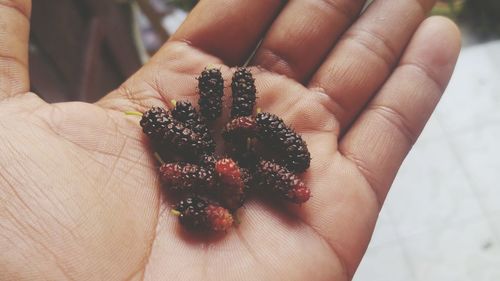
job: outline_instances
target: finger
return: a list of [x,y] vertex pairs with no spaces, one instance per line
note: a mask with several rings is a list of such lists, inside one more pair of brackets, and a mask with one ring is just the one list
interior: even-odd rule
[[300,0],[289,2],[280,15],[274,22],[266,35],[262,44],[257,52],[252,64],[261,66],[267,69],[300,81],[306,79],[312,73],[334,44],[337,39],[358,16],[361,10],[365,0]]
[[394,73],[340,142],[339,151],[354,162],[365,176],[377,195],[379,202],[383,202],[390,186],[403,160],[418,137],[438,102],[448,82],[454,67],[460,48],[460,35],[458,30],[452,22],[446,19],[438,17],[434,17],[425,21],[418,30],[401,61]]
[[435,2],[434,0],[409,0],[407,1],[375,1],[354,25],[344,34],[335,48],[325,62],[313,76],[309,86],[315,88],[328,94],[332,98],[331,110],[338,120],[343,133],[366,103],[387,79],[415,30],[422,21]]
[[[459,51],[459,34],[455,26],[447,20],[432,17],[421,25],[408,47],[398,67],[354,125],[340,141],[335,156],[311,151],[312,155],[316,155],[311,165],[325,164],[323,170],[318,172],[319,167],[310,173],[316,172],[315,176],[306,178],[310,182],[320,182],[313,191],[314,197],[303,208],[302,218],[308,219],[309,224],[321,234],[341,260],[348,280],[352,277],[365,251],[371,237],[381,205],[398,168],[437,103],[450,76]],[[323,150],[330,149],[328,145],[322,144]]]
[[193,46],[220,58],[228,65],[238,65],[245,61],[251,53],[281,8],[283,1],[277,0],[258,1],[250,0],[206,0],[200,2],[193,10],[177,32],[172,36],[171,40],[187,42]]
[[31,0],[0,0],[0,99],[15,95],[21,93],[25,93],[29,91],[28,56],[29,24],[29,20],[31,9]]

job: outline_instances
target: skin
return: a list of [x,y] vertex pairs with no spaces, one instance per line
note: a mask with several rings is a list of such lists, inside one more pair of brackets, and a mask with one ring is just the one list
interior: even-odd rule
[[[94,104],[76,102],[48,104],[29,91],[27,52],[30,0],[0,0],[0,280],[350,280],[367,247],[381,207],[398,169],[433,111],[451,76],[460,48],[460,35],[455,25],[447,19],[435,17],[424,19],[434,0],[376,1],[359,17],[364,1],[340,0],[251,1],[231,0],[202,0],[178,31],[148,63],[119,88]],[[313,158],[311,168],[302,176],[314,194],[310,201],[300,206],[291,206],[259,199],[251,199],[239,213],[241,224],[224,235],[198,236],[184,232],[170,213],[169,200],[162,195],[154,161],[140,129],[137,116],[124,116],[123,111],[143,111],[154,105],[168,106],[170,99],[196,101],[196,77],[205,66],[212,65],[221,69],[228,84],[233,66],[243,64],[262,37],[263,41],[251,62],[259,94],[258,107],[281,116],[301,134],[308,143]]]

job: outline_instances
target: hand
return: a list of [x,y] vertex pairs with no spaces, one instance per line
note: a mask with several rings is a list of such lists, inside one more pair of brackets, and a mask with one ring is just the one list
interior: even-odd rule
[[[220,0],[201,1],[180,29],[149,63],[119,88],[95,104],[79,103],[47,104],[29,91],[27,59],[29,0],[0,0],[0,131],[0,280],[42,279],[58,280],[351,280],[367,246],[381,206],[399,167],[430,116],[448,82],[460,48],[459,31],[449,20],[435,17],[424,20],[434,0],[377,1],[358,18],[364,0],[295,0],[285,4],[277,0],[262,1]],[[242,65],[264,33],[264,39],[251,64],[256,78],[260,108],[280,115],[306,139],[313,157],[311,169],[303,176],[314,195],[308,203],[281,210],[259,200],[250,200],[240,212],[241,225],[220,239],[195,239],[183,233],[162,198],[154,161],[141,133],[137,117],[123,115],[124,110],[144,111],[153,105],[166,106],[171,99],[196,101],[196,77],[207,64],[220,67],[228,83],[232,70],[227,66]]]

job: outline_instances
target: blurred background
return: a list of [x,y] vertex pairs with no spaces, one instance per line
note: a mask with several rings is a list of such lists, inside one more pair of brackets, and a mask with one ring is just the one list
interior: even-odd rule
[[[443,99],[422,135],[400,170],[380,216],[372,241],[355,277],[354,281],[500,281],[500,54],[500,0],[449,0],[438,2],[432,13],[449,17],[458,23],[463,33],[463,49],[455,72]],[[30,58],[32,89],[49,102],[75,100],[94,101],[118,86],[154,54],[177,28],[197,1],[193,0],[65,0],[33,0]]]

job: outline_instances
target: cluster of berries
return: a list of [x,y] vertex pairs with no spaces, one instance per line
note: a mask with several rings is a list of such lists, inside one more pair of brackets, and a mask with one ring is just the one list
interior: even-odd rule
[[183,199],[173,207],[172,213],[178,216],[181,224],[190,230],[226,231],[234,224],[234,212],[242,206],[248,195],[253,191],[259,190],[296,204],[305,203],[310,198],[310,191],[297,175],[305,171],[310,166],[310,154],[303,139],[279,117],[270,113],[261,113],[253,114],[256,100],[255,79],[247,68],[238,68],[232,78],[232,97],[231,120],[222,131],[226,155],[222,157],[215,155],[216,145],[208,124],[222,115],[224,83],[220,70],[213,68],[204,70],[198,78],[199,100],[199,111],[190,103],[186,101],[175,102],[172,110],[156,107],[152,108],[143,114],[140,124],[162,162],[159,171],[162,180],[167,190],[181,195]]

